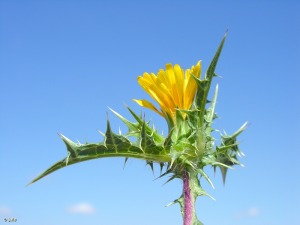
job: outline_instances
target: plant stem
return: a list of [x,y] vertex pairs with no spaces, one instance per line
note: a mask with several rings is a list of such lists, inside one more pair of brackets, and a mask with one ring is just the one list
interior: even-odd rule
[[183,225],[192,225],[194,220],[195,215],[194,204],[194,198],[193,194],[191,190],[190,183],[190,178],[189,173],[185,170],[184,169],[183,176],[183,196],[184,200],[183,219]]

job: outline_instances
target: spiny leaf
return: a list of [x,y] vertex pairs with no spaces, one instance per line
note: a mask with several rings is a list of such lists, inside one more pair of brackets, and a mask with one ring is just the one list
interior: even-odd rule
[[174,131],[174,127],[173,129],[171,129],[168,135],[163,144],[164,148],[170,150],[171,147],[173,142],[172,141],[172,135]]
[[217,145],[216,150],[217,154],[226,154],[227,150],[232,149],[232,148],[237,146],[239,144],[237,143],[232,143],[234,144],[227,145],[223,145],[219,147]]
[[109,149],[111,151],[117,151],[118,148],[123,149],[127,149],[131,145],[129,140],[124,137],[120,135],[118,135],[112,132],[109,120],[107,120],[107,128],[105,136],[105,140],[104,143],[108,150]]
[[121,115],[115,111],[113,109],[109,108],[115,115],[125,123],[129,130],[129,131],[133,132],[137,132],[138,131],[138,127],[137,124],[133,123],[125,118]]
[[207,111],[205,117],[207,124],[208,122],[206,129],[206,135],[209,136],[211,135],[212,127],[212,122],[214,118],[215,114],[215,108],[217,99],[218,91],[218,85],[216,85],[216,86],[212,102],[211,102],[210,106]]
[[222,140],[221,146],[216,148],[217,159],[216,160],[217,163],[221,163],[218,166],[215,162],[214,169],[215,171],[217,166],[220,168],[222,175],[223,183],[225,184],[228,167],[235,165],[243,165],[238,161],[238,156],[242,156],[243,154],[239,149],[239,147],[236,139],[239,134],[243,132],[246,128],[248,123],[244,123],[238,131],[231,135],[223,135],[221,136]]
[[205,78],[206,79],[210,81],[211,81],[213,76],[217,76],[215,72],[216,67],[218,62],[219,57],[222,51],[223,46],[225,42],[227,34],[227,32],[226,32],[217,50],[217,51],[214,56],[213,59],[210,64],[208,68],[206,73]]
[[198,171],[197,169],[198,173],[206,179],[213,189],[215,189],[213,184],[208,176],[203,170],[204,169],[198,169]]
[[67,157],[59,161],[52,166],[32,181],[29,183],[31,184],[35,182],[49,174],[66,166],[85,161],[99,158],[112,157],[116,157],[135,158],[159,163],[170,162],[171,160],[170,156],[164,150],[162,146],[158,146],[152,143],[149,146],[149,140],[147,135],[143,138],[145,143],[143,149],[136,145],[132,143],[124,137],[116,134],[112,132],[109,122],[108,121],[104,142],[97,143],[83,144],[78,144],[73,142],[64,136],[60,134],[60,136],[64,142],[67,148],[68,153]]
[[235,138],[240,134],[247,128],[248,122],[245,122],[234,134],[230,135],[223,135],[222,138],[224,140],[234,139]]
[[[204,117],[205,106],[207,102],[207,98],[210,87],[212,80],[212,79],[215,75],[215,71],[219,57],[222,51],[224,43],[226,39],[227,34],[226,32],[213,58],[207,70],[204,80],[201,80],[194,76],[193,77],[195,80],[197,84],[197,91],[195,101],[196,106],[199,111],[199,117],[202,118]],[[200,121],[199,127],[200,126],[202,126],[203,121]]]
[[133,116],[139,124],[141,129],[143,125],[144,126],[146,133],[150,135],[150,133],[153,137],[155,141],[155,142],[160,143],[162,143],[164,141],[164,137],[163,137],[160,135],[155,131],[147,124],[138,116],[128,107],[127,108],[129,111]]

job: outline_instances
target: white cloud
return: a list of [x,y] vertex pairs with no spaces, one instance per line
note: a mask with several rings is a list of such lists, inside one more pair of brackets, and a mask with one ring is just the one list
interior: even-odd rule
[[11,213],[11,209],[5,206],[0,206],[0,215],[6,215]]
[[258,208],[254,207],[250,208],[246,211],[247,216],[251,217],[255,217],[259,215],[260,214],[260,210]]
[[72,205],[67,208],[67,210],[69,213],[82,214],[93,214],[95,211],[95,209],[91,204],[87,203],[80,203],[78,204]]
[[255,207],[252,207],[248,209],[237,213],[237,218],[241,219],[243,218],[247,218],[251,217],[251,218],[259,216],[259,215],[261,212],[259,208]]

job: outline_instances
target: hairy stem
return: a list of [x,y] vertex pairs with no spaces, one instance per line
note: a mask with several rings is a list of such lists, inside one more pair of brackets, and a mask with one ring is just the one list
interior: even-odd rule
[[194,208],[194,199],[193,194],[190,187],[190,177],[187,171],[185,170],[183,173],[183,196],[184,200],[183,219],[183,225],[192,225],[193,223],[193,219],[195,211]]

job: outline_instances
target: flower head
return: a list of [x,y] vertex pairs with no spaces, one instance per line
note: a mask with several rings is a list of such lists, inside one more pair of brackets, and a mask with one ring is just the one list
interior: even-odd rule
[[192,75],[200,79],[201,67],[201,60],[196,65],[184,71],[178,64],[172,66],[172,64],[166,64],[166,70],[160,69],[157,74],[151,73],[150,74],[145,72],[143,75],[138,77],[138,82],[143,89],[160,105],[160,111],[150,102],[146,100],[133,100],[142,106],[150,109],[154,111],[167,119],[171,119],[174,123],[176,120],[176,109],[189,110],[193,102],[197,89],[197,84]]

